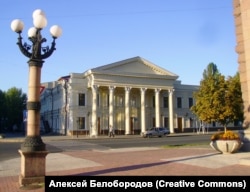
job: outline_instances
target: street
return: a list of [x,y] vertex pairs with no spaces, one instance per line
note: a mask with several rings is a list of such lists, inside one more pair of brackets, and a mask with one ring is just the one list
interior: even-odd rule
[[[151,138],[132,137],[124,138],[116,138],[118,137],[111,138],[107,137],[87,139],[83,136],[78,138],[74,138],[63,140],[58,135],[58,139],[53,140],[49,141],[43,141],[46,145],[47,150],[51,153],[66,151],[70,151],[93,150],[102,150],[123,148],[140,147],[160,147],[165,145],[178,146],[192,144],[209,144],[210,139],[210,135],[205,134],[195,135],[186,135],[178,136],[180,135],[157,138],[159,137]],[[8,160],[13,158],[20,157],[18,150],[21,146],[21,142],[0,142],[0,161]]]
[[[88,140],[87,143],[92,144],[110,148],[118,148],[139,147],[160,147],[166,145],[170,145],[174,146],[199,143],[203,143],[207,141],[207,143],[209,143],[210,135],[187,135],[183,136],[172,136],[157,138],[159,137],[149,138],[139,138],[141,137],[124,139],[109,138]],[[84,142],[87,140],[79,140],[79,142]]]

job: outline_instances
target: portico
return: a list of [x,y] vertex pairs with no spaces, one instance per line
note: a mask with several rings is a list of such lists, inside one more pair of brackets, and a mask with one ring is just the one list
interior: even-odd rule
[[[169,120],[169,124],[165,125],[164,117],[170,119],[169,116],[173,114],[173,98],[174,82],[178,77],[178,76],[164,69],[163,69],[140,57],[133,58],[103,66],[89,70],[84,75],[88,81],[88,90],[92,92],[92,104],[90,128],[91,128],[91,136],[96,136],[100,133],[102,129],[107,129],[109,125],[113,126],[116,131],[127,135],[141,132],[153,126],[161,127],[160,126],[168,127],[173,134],[174,130],[173,120]],[[169,106],[168,108],[163,108],[163,95],[167,95]]]
[[[172,88],[167,90],[162,88],[142,87],[143,88],[133,87],[120,87],[105,85],[107,86],[93,85],[91,91],[92,89],[92,108],[91,117],[91,136],[96,136],[101,133],[102,129],[106,130],[110,124],[116,131],[127,135],[137,133],[144,131],[152,126],[161,127],[159,126],[169,127],[172,134],[174,131],[173,121],[169,121],[169,125],[164,125],[163,119],[165,116],[161,115],[166,113],[169,119],[169,114],[173,114],[173,104],[169,105],[169,108],[163,108],[162,103],[162,93],[169,93],[168,102],[171,103],[173,99],[172,98]],[[97,86],[98,88],[98,94],[97,91]]]

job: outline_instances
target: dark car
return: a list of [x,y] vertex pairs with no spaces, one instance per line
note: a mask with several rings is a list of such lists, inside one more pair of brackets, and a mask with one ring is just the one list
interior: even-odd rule
[[154,127],[150,128],[150,129],[146,131],[141,134],[143,138],[144,137],[149,137],[147,138],[152,137],[158,137],[167,136],[169,133],[170,135],[170,133],[169,129],[162,127]]

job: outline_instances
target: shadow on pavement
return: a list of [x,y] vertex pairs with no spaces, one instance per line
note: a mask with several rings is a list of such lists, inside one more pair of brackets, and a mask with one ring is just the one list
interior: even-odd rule
[[141,169],[149,167],[163,165],[163,164],[167,164],[170,162],[158,162],[154,163],[142,164],[126,166],[122,167],[112,168],[101,170],[100,170],[89,172],[77,174],[74,174],[74,176],[92,176],[104,174],[111,173],[126,171],[134,170],[137,169]]
[[118,172],[127,171],[133,170],[146,168],[156,166],[173,163],[175,162],[179,162],[187,160],[203,158],[211,156],[218,155],[218,153],[214,153],[212,154],[208,154],[196,156],[193,156],[182,158],[161,162],[152,163],[142,164],[133,165],[121,167],[112,168],[101,170],[100,170],[89,172],[77,174],[74,174],[74,176],[92,176],[105,174]]

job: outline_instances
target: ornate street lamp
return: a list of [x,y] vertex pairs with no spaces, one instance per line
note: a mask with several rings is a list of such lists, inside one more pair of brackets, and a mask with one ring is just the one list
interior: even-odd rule
[[26,185],[35,183],[40,182],[44,182],[45,170],[45,159],[48,152],[46,150],[46,146],[43,142],[40,135],[40,110],[41,106],[40,101],[40,91],[41,69],[45,59],[52,55],[52,54],[55,49],[55,39],[61,35],[62,31],[60,27],[56,25],[52,26],[50,30],[53,39],[51,47],[42,47],[42,43],[46,42],[46,39],[42,37],[41,32],[43,28],[47,26],[47,20],[43,11],[38,9],[33,12],[33,22],[34,26],[28,30],[28,38],[31,42],[31,45],[22,42],[22,38],[21,34],[24,27],[24,25],[22,21],[18,19],[13,20],[11,24],[11,28],[14,32],[18,33],[18,40],[17,44],[20,50],[25,56],[29,58],[28,62],[29,66],[28,96],[27,107],[28,112],[27,123],[27,135],[24,142],[21,146],[21,150],[18,151],[21,155],[21,173],[19,179],[20,185]]

